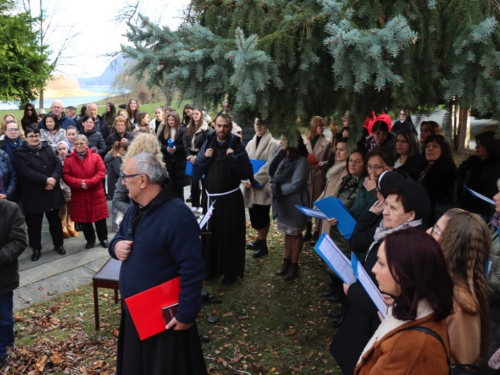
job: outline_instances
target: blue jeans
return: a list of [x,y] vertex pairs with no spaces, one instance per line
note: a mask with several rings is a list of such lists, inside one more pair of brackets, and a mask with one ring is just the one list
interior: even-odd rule
[[14,344],[14,329],[13,306],[13,291],[0,295],[0,356],[6,356],[6,347],[8,346],[12,347]]

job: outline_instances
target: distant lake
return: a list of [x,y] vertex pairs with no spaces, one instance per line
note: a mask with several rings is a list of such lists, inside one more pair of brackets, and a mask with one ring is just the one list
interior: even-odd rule
[[[63,96],[56,99],[62,100],[64,106],[78,106],[105,99],[108,97],[119,95],[121,93],[114,92],[113,88],[109,86],[101,86],[99,87],[83,87],[79,90],[88,92],[95,93],[95,95],[90,94],[87,96]],[[19,105],[15,102],[0,102],[0,110],[11,109],[18,109]],[[56,98],[44,98],[44,108],[50,108],[51,104]],[[38,99],[33,102],[38,109]],[[119,102],[114,104],[120,104]]]

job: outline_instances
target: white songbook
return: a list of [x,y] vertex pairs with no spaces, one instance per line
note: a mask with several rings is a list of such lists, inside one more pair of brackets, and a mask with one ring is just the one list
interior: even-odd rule
[[315,250],[328,265],[343,281],[343,282],[348,284],[356,282],[356,277],[351,266],[351,262],[342,252],[329,236],[325,233],[323,233],[315,246]]

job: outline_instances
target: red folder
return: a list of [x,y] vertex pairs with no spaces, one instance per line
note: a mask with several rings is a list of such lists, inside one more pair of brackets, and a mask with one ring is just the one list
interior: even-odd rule
[[163,317],[162,308],[178,303],[180,288],[180,276],[171,280],[130,297],[125,299],[126,304],[138,333],[141,340],[143,340],[166,330],[166,324]]

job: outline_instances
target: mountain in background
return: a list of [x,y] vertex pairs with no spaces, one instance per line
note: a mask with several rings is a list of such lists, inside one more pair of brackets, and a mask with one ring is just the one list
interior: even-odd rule
[[125,67],[127,63],[127,59],[126,59],[121,52],[115,59],[111,61],[109,65],[101,75],[96,77],[82,78],[77,78],[79,83],[82,88],[88,87],[105,86],[110,86],[112,85],[117,74],[121,72]]

